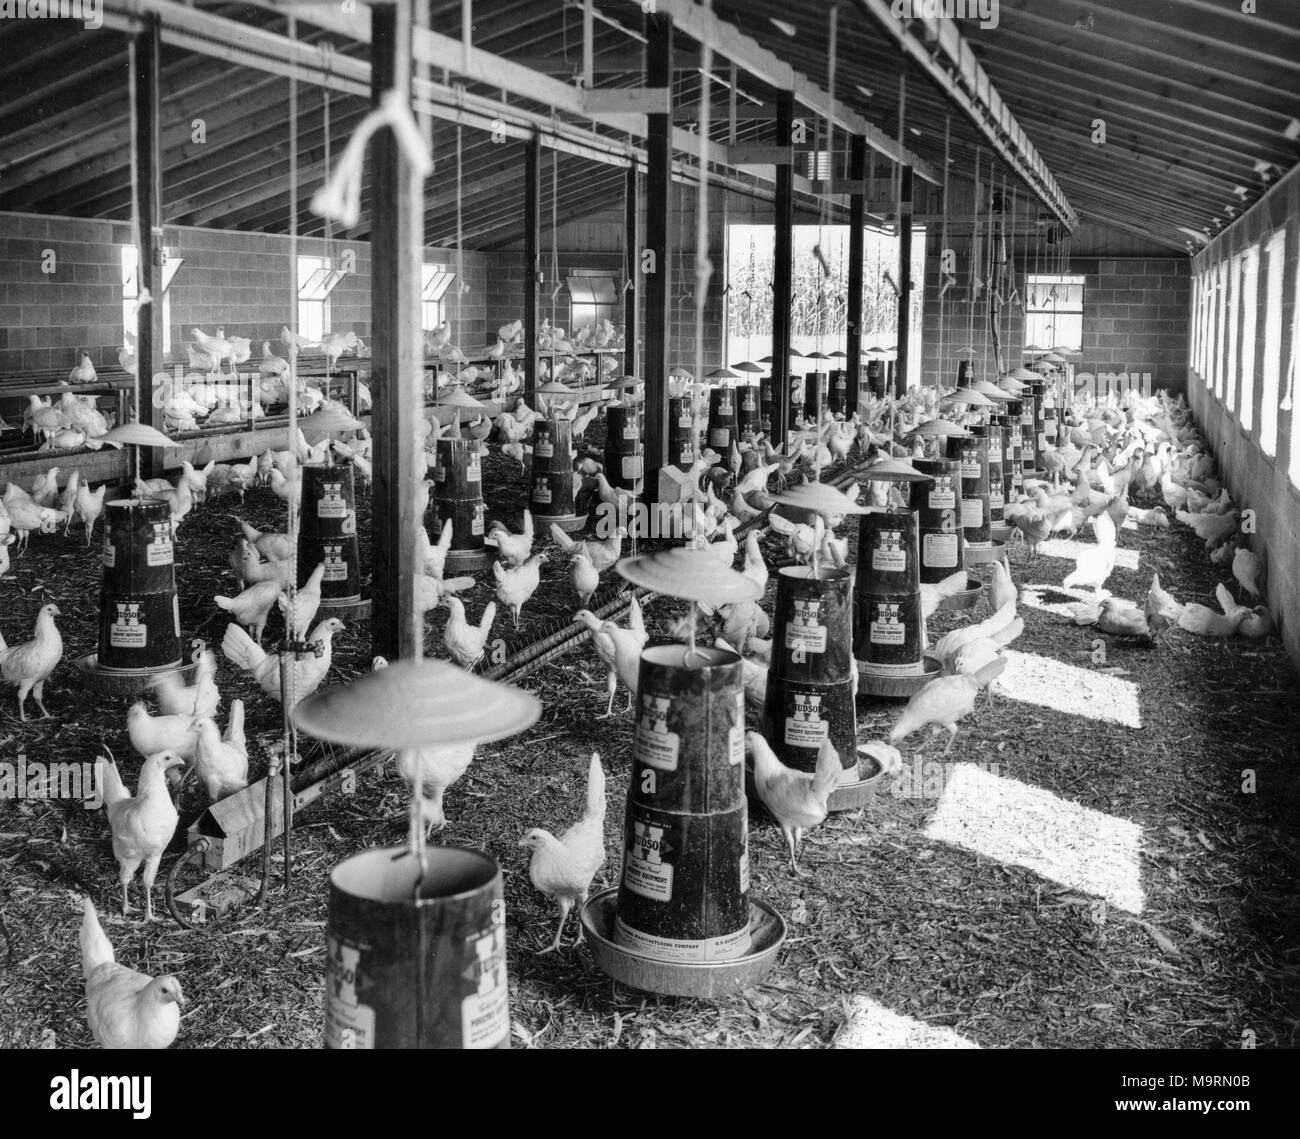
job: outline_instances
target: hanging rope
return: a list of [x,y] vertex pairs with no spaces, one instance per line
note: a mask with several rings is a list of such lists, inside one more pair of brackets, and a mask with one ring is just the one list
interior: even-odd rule
[[940,257],[940,276],[938,353],[939,367],[936,377],[936,386],[942,386],[942,371],[944,358],[944,347],[946,328],[946,292],[956,280],[955,274],[949,275],[943,264],[948,248],[949,186],[950,137],[951,119],[950,114],[945,116],[943,177],[941,194],[943,211],[941,224]]
[[978,276],[980,269],[979,221],[980,167],[982,147],[976,146],[973,188],[971,251],[971,272],[968,297],[967,346],[973,348],[973,334],[975,305],[978,292]]
[[[135,35],[128,38],[128,80],[130,87],[129,112],[130,147],[131,207],[132,239],[136,246],[136,283],[137,287],[135,372],[132,399],[137,424],[142,418],[140,376],[142,361],[139,330],[139,316],[143,295],[143,247],[140,240],[139,189],[138,167],[139,157],[137,107],[138,68]],[[135,477],[141,478],[141,447],[133,446]],[[158,358],[160,345],[153,345],[151,364]]]
[[[704,312],[708,288],[713,269],[708,247],[709,227],[708,203],[709,191],[707,154],[710,143],[711,113],[711,97],[709,74],[712,68],[713,44],[707,39],[701,44],[699,145],[698,164],[699,188],[697,198],[696,219],[694,285],[695,328],[694,333],[694,381],[692,385],[692,408],[693,422],[698,422],[700,415],[700,402],[705,386],[702,381],[704,365]],[[704,6],[711,10],[711,0]]]

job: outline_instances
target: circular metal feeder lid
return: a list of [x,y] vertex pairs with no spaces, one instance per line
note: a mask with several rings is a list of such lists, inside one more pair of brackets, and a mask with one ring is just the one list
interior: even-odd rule
[[620,560],[614,568],[625,580],[658,593],[691,601],[702,601],[714,605],[743,601],[758,600],[763,592],[756,582],[725,565],[713,551],[685,546],[675,547],[648,555]]
[[1024,347],[1022,351],[1022,355],[1043,355],[1050,350],[1035,344],[1029,344]]
[[1023,382],[1033,382],[1040,378],[1037,373],[1032,372],[1026,368],[1022,367],[1016,367],[1007,373],[1003,378],[1007,378]]
[[471,396],[460,387],[456,387],[445,396],[438,399],[436,406],[476,411],[485,409],[485,405]]
[[766,370],[760,364],[750,361],[743,361],[732,366],[737,372],[760,373]]
[[990,407],[995,406],[992,400],[973,388],[959,388],[952,392],[940,397],[941,402],[964,404],[973,407]]
[[151,426],[139,423],[124,423],[109,430],[104,437],[105,441],[114,444],[128,444],[149,447],[174,447],[179,445],[177,442]]
[[778,495],[771,496],[773,503],[814,512],[824,516],[870,513],[870,508],[858,504],[841,491],[823,482],[803,484]]
[[401,749],[491,741],[520,733],[538,720],[542,709],[538,699],[516,687],[481,678],[443,660],[402,661],[309,696],[297,705],[292,715],[298,727],[316,738],[344,745]]
[[956,350],[954,354],[957,359],[962,360],[967,360],[974,359],[979,354],[973,346],[965,345]]
[[670,378],[687,379],[694,379],[693,373],[689,371],[683,366],[679,364],[674,366],[668,373]]
[[732,370],[729,368],[724,367],[715,369],[707,374],[706,378],[711,380],[718,379],[735,379],[740,378],[740,373]]
[[981,380],[972,384],[972,389],[986,396],[996,402],[1009,402],[1016,398],[989,381]]
[[969,435],[969,431],[964,427],[949,420],[939,418],[923,422],[910,432],[909,435],[933,436],[962,436]]
[[806,354],[804,358],[822,360],[828,360],[833,357],[819,351],[814,351]]
[[[928,480],[931,476],[918,470],[907,461],[894,458],[889,458],[871,465],[860,471],[860,477],[867,480],[897,482],[911,482]],[[959,429],[955,434],[967,434]]]
[[556,380],[551,380],[535,389],[537,394],[550,395],[561,395],[574,396],[578,394],[577,391]]
[[362,424],[343,407],[337,406],[324,406],[317,411],[299,420],[298,426],[305,434],[309,433],[324,436],[361,429]]

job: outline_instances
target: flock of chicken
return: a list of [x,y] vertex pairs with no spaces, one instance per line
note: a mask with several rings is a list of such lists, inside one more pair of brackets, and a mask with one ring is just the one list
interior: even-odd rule
[[[1130,506],[1129,491],[1157,489],[1257,603],[1261,569],[1184,405],[1162,395],[1117,406],[1077,406],[1066,438],[1043,457],[1052,484],[1027,480],[1023,500],[1007,505],[1007,518],[1032,552],[1053,533],[1072,536],[1090,522],[1098,541],[1081,549],[1064,587],[1089,586],[1100,604],[1081,607],[1078,619],[1111,634],[1156,638],[1171,624],[1205,635],[1267,636],[1272,620],[1265,605],[1241,606],[1220,586],[1223,613],[1175,601],[1155,582],[1143,608],[1104,593],[1115,560],[1116,529],[1126,521],[1168,527],[1165,512]],[[705,450],[692,472],[693,495],[676,509],[687,539],[765,587],[769,571],[760,542],[767,533],[779,534],[794,561],[846,565],[847,543],[834,535],[842,516],[795,523],[774,512],[740,542],[735,531],[771,509],[773,486],[788,489],[854,452],[867,464],[918,453],[910,432],[936,412],[937,393],[928,388],[892,402],[874,400],[846,421],[828,415],[789,447],[774,448],[764,439],[732,446],[726,456]],[[215,654],[203,646],[192,685],[165,678],[153,690],[157,713],[138,701],[127,714],[127,737],[143,759],[135,796],[128,794],[112,760],[105,760],[104,794],[125,913],[128,887],[142,867],[146,920],[159,862],[179,823],[167,773],[178,767],[215,801],[248,785],[243,700],[232,700],[222,729]],[[484,656],[499,604],[510,610],[516,627],[549,559],[563,559],[581,623],[607,673],[607,717],[621,682],[632,708],[647,631],[640,603],[631,598],[626,624],[599,618],[585,606],[623,553],[628,531],[620,526],[603,537],[575,537],[552,525],[548,547],[537,550],[533,516],[525,509],[518,531],[495,519],[486,538],[498,554],[492,568],[496,596],[471,623],[460,596],[475,579],[444,576],[454,528],[445,523],[436,541],[420,526],[417,607],[448,610],[443,642],[450,659],[472,669]],[[290,703],[315,691],[330,670],[332,637],[343,625],[333,617],[315,624],[324,567],[317,566],[303,587],[293,590],[295,545],[288,534],[264,533],[237,519],[240,530],[229,564],[240,589],[212,599],[229,616],[221,651],[267,694],[281,701],[279,658],[261,649],[262,636],[273,609],[308,647],[291,671]],[[1008,564],[993,564],[989,617],[949,632],[927,648],[943,672],[912,695],[887,736],[860,749],[886,771],[901,763],[900,744],[919,730],[946,730],[950,751],[961,721],[1007,665],[1001,651],[1025,629]],[[120,969],[87,901],[82,941],[93,1028],[100,1042],[164,1047],[174,1036],[179,983]],[[323,461],[326,446],[367,473],[368,441],[362,433],[354,442],[310,445],[301,435],[293,448],[232,464],[184,467],[176,483],[136,481],[136,495],[169,504],[174,527],[209,497],[266,484],[283,500],[295,502],[303,464]],[[583,814],[560,835],[534,827],[519,842],[529,850],[533,886],[555,899],[561,919],[548,950],[559,948],[567,916],[582,901],[604,862],[605,779],[599,756],[591,756]],[[859,774],[824,744],[814,773],[786,768],[759,732],[746,734],[758,794],[780,825],[796,875],[802,834],[825,820],[831,791]],[[81,519],[89,538],[104,502],[73,477],[60,492],[55,469],[28,492],[10,484],[0,511],[0,547]],[[771,655],[770,620],[758,602],[701,608],[714,643],[741,652],[748,700],[762,702]],[[397,770],[423,796],[418,813],[428,832],[444,825],[443,795],[470,768],[475,750],[471,746],[418,748],[397,755]],[[63,654],[52,604],[41,609],[33,641],[10,648],[0,639],[0,671],[18,689],[21,715],[30,692],[45,715],[42,687]],[[574,467],[575,490],[625,511],[632,496],[606,481],[595,453],[582,453]],[[516,409],[467,427],[498,438],[503,450],[522,441],[537,414],[520,403]],[[922,591],[927,618],[945,595],[966,585],[963,574]],[[866,494],[874,506],[898,501],[898,489],[886,479],[869,479]],[[689,618],[672,629],[684,641],[700,634]],[[457,425],[441,426],[434,415],[426,446]],[[433,485],[417,487],[421,518]]]

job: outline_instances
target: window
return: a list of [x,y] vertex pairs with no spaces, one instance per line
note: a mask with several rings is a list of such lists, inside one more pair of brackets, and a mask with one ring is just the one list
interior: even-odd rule
[[1267,457],[1274,457],[1276,453],[1280,369],[1281,365],[1283,291],[1286,230],[1277,230],[1269,241],[1267,249],[1267,271],[1265,301],[1265,325],[1263,371],[1260,414],[1260,443]]
[[[132,345],[137,335],[138,321],[136,300],[139,286],[138,265],[138,248],[133,245],[121,246],[122,292],[122,313],[125,345],[129,335]],[[170,308],[168,290],[175,275],[183,263],[183,259],[171,257],[164,251],[162,308],[163,316],[163,341],[162,352],[166,355],[171,349]]]
[[297,285],[298,299],[298,334],[318,343],[330,329],[329,308],[329,296],[346,274],[342,270],[332,269],[328,258],[299,256]]
[[805,155],[805,166],[804,173],[807,178],[813,181],[829,181],[831,176],[830,152],[826,150],[809,151]]
[[1254,424],[1253,408],[1255,389],[1255,375],[1258,287],[1260,263],[1258,245],[1244,251],[1241,262],[1242,282],[1241,406],[1240,421],[1243,430],[1250,431]]
[[1240,331],[1240,301],[1241,257],[1239,253],[1233,257],[1229,265],[1228,280],[1226,332],[1227,337],[1225,387],[1225,402],[1229,411],[1235,414],[1237,410],[1237,380],[1238,338]]
[[[843,350],[846,346],[849,227],[842,225],[795,225],[793,236],[794,263],[790,320],[791,345],[800,352]],[[757,360],[771,353],[773,305],[774,227],[739,223],[729,226],[727,249],[728,303],[726,361]],[[864,236],[862,315],[862,347],[892,348],[897,342],[898,312],[899,239],[894,233],[867,226]],[[924,227],[917,225],[912,228],[912,295],[907,386],[920,386],[922,375],[922,303],[926,239]],[[813,251],[819,244],[825,263],[825,269]],[[823,362],[824,369],[840,365]]]
[[1081,276],[1051,275],[1031,275],[1027,277],[1027,287],[1025,329],[1025,343],[1052,348],[1064,347],[1078,350],[1082,349],[1082,332],[1085,278]]
[[432,264],[422,264],[421,325],[423,330],[428,331],[435,329],[445,321],[445,294],[455,279],[455,275],[443,266]]
[[587,327],[595,327],[603,320],[612,320],[619,301],[619,291],[613,278],[604,274],[576,272],[565,279],[570,299],[570,334]]

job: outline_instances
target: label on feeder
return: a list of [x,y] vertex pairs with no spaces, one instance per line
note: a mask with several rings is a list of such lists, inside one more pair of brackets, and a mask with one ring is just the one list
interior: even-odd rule
[[1010,441],[1008,441],[1004,451],[1004,461],[1009,461],[1014,459],[1014,444]]
[[484,505],[481,501],[474,504],[474,513],[471,525],[471,533],[476,536],[485,534]]
[[757,410],[757,405],[753,395],[747,395],[742,401],[741,408],[748,413]]
[[829,723],[821,718],[821,707],[822,695],[793,690],[790,694],[793,715],[785,720],[785,742],[791,746],[818,747],[828,738]]
[[534,503],[548,505],[552,502],[552,497],[549,485],[543,478],[534,484],[532,499]]
[[982,499],[962,498],[962,528],[978,528],[983,525],[984,517],[984,504]]
[[554,456],[554,447],[548,435],[543,435],[534,445],[534,456],[537,458],[543,458],[548,459]]
[[169,565],[174,563],[174,555],[171,524],[167,522],[152,522],[154,534],[153,540],[146,545],[146,564],[150,567]]
[[324,543],[322,547],[322,561],[324,566],[323,581],[346,581],[348,577],[348,568],[343,558],[343,543]]
[[695,962],[733,959],[743,954],[750,944],[750,933],[748,925],[733,933],[714,938],[686,940],[661,937],[630,928],[619,917],[616,921],[617,942],[630,950],[663,961]]
[[963,479],[978,479],[982,473],[977,451],[963,449],[960,453],[960,472]]
[[673,867],[671,863],[663,861],[663,856],[674,849],[664,835],[667,828],[639,820],[632,820],[633,832],[630,837],[623,872],[623,884],[631,891],[641,896],[658,901],[668,901],[672,899]]
[[691,465],[693,461],[692,450],[690,444],[683,444],[681,450],[678,464],[684,467]]
[[902,547],[903,536],[901,531],[882,530],[877,532],[877,544],[871,550],[871,569],[889,572],[900,572],[906,569],[906,553]]
[[475,991],[463,999],[461,1014],[463,1048],[493,1048],[502,1042],[509,1030],[505,934],[504,926],[498,927],[465,940],[465,957],[473,953],[473,960],[462,973],[463,979],[475,986]]
[[1004,508],[1005,504],[1005,498],[1002,486],[1002,481],[1000,478],[990,485],[990,510],[1000,510]]
[[956,568],[958,564],[959,543],[956,534],[927,533],[922,538],[922,558],[925,565],[932,568]]
[[347,504],[342,495],[342,483],[331,483],[327,482],[321,484],[321,496],[317,502],[317,518],[341,519],[347,516]]
[[903,645],[906,640],[906,630],[901,621],[898,603],[879,602],[874,604],[873,620],[869,624],[869,641],[874,644],[889,645]]
[[624,479],[636,479],[642,477],[643,472],[641,456],[623,456],[621,463],[621,474]]
[[772,429],[772,421],[770,415],[761,419],[760,426],[763,433],[770,433]]
[[683,428],[690,428],[693,424],[693,414],[689,411],[685,411],[678,416],[678,427]]
[[730,433],[729,428],[724,427],[714,429],[709,432],[708,439],[709,446],[714,447],[728,447],[730,439]]
[[801,650],[805,653],[825,654],[827,643],[828,631],[825,625],[821,624],[822,603],[814,598],[793,598],[791,618],[786,627],[785,646],[786,650]]
[[125,648],[144,648],[147,644],[148,627],[140,622],[140,604],[135,602],[115,602],[116,615],[110,630],[109,642],[112,647]]
[[1040,431],[1037,436],[1037,449],[1041,451],[1045,450],[1047,445],[1046,434]]
[[372,1007],[358,1002],[357,998],[360,952],[358,948],[327,934],[326,1016],[325,1041],[327,1047],[347,1049],[373,1049],[375,1045],[375,1013]]
[[115,566],[115,547],[110,540],[106,538],[104,542],[101,558],[103,566],[110,568]]
[[637,426],[633,425],[623,427],[623,439],[626,441],[634,441],[638,440],[640,432]]
[[743,764],[745,755],[745,695],[743,687],[737,694],[736,709],[736,725],[729,729],[728,744],[728,763],[734,767]]
[[470,451],[468,454],[465,477],[467,482],[481,482],[481,466],[479,454],[475,451]]
[[680,749],[680,738],[678,734],[667,729],[667,717],[671,702],[670,698],[646,693],[641,696],[642,713],[637,722],[634,749],[635,758],[646,765],[665,771],[677,771]]
[[928,493],[928,508],[933,509],[952,509],[956,507],[956,492],[953,486],[952,477],[948,475],[935,475],[934,480],[934,486]]
[[742,846],[739,861],[739,888],[741,893],[747,893],[750,885],[747,831],[747,826],[742,833]]

